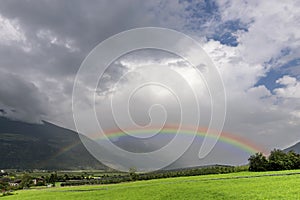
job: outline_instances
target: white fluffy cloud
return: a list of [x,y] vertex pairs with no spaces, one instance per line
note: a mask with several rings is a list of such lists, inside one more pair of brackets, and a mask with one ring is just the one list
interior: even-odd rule
[[[268,89],[263,85],[256,86],[257,81],[267,72],[262,62],[257,64],[249,63],[243,56],[244,52],[239,50],[240,46],[234,47],[223,45],[215,41],[209,41],[204,44],[204,48],[210,56],[220,71],[225,85],[227,96],[227,120],[224,129],[243,136],[261,145],[270,150],[275,147],[280,148],[299,140],[298,129],[300,119],[294,116],[299,112],[294,111],[299,109],[300,102],[297,88],[299,84],[295,78],[287,77],[280,78],[277,82],[281,84],[280,88],[275,89],[274,93]],[[294,97],[293,101],[285,99],[292,96]]]
[[[242,1],[238,2],[234,1],[220,1],[219,4],[223,21],[232,20],[239,20],[248,26],[248,31],[239,31],[236,33],[239,44],[237,47],[230,47],[215,41],[209,41],[204,44],[204,48],[208,53],[219,68],[221,72],[225,85],[227,93],[228,101],[227,129],[236,132],[264,145],[270,149],[276,147],[282,148],[299,140],[299,112],[300,106],[299,89],[299,81],[294,77],[300,74],[293,74],[279,78],[276,82],[279,86],[275,90],[271,91],[263,85],[255,86],[259,79],[268,75],[267,73],[273,68],[279,70],[281,65],[299,57],[300,45],[299,41],[300,35],[300,31],[298,28],[300,25],[300,6],[299,1],[252,1],[246,2]],[[282,53],[286,50],[288,50],[287,54]]]
[[222,20],[239,20],[249,25],[248,31],[237,32],[239,44],[240,42],[239,48],[242,53],[242,57],[249,63],[260,63],[268,62],[271,58],[275,59],[281,55],[281,51],[287,48],[291,50],[290,56],[288,55],[289,59],[298,57],[300,44],[299,40],[300,36],[300,31],[298,27],[300,26],[300,4],[298,0],[278,1],[262,1],[256,0],[252,1],[219,1],[221,12]]
[[278,97],[287,98],[300,98],[300,83],[296,78],[288,76],[284,76],[276,81],[276,83],[283,85],[283,87],[275,89],[274,90],[274,91]]

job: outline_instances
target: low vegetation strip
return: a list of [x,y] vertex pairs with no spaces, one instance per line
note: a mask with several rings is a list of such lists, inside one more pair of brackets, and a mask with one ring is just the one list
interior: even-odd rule
[[107,190],[122,189],[138,187],[146,187],[161,184],[175,184],[187,182],[198,182],[213,181],[234,179],[257,178],[271,176],[283,176],[300,175],[300,172],[280,173],[276,173],[272,172],[275,174],[266,174],[256,175],[252,175],[244,176],[246,175],[240,176],[232,176],[228,177],[210,178],[195,179],[187,180],[179,180],[173,181],[171,180],[175,178],[170,178],[170,181],[163,181],[155,183],[153,183],[139,184],[138,186],[132,185],[134,186],[115,187],[94,188],[86,189],[81,189],[75,190],[77,189],[67,190],[54,190],[50,192],[87,192],[101,190]]

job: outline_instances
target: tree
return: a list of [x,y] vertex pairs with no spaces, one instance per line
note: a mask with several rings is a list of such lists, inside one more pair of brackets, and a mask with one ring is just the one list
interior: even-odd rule
[[266,171],[268,166],[268,161],[266,157],[260,152],[258,153],[254,154],[256,155],[251,155],[249,159],[248,158],[249,164],[249,171]]
[[50,183],[54,186],[55,186],[55,182],[57,181],[57,174],[56,173],[54,174],[52,173],[49,178],[47,182]]
[[290,169],[299,169],[300,167],[300,155],[296,153],[293,151],[289,151],[287,154],[287,159],[288,159],[291,166],[290,165]]
[[137,180],[138,178],[138,174],[135,172],[137,171],[136,168],[133,167],[129,169],[129,175],[132,181],[133,180]]
[[2,181],[0,181],[0,190],[3,194],[4,193],[8,190],[9,186],[10,185],[6,182]]
[[70,180],[69,179],[69,178],[68,174],[64,174],[64,178],[63,176],[64,181]]
[[21,180],[20,187],[23,188],[29,188],[32,183],[32,177],[28,174],[27,173],[23,175]]
[[274,150],[270,152],[269,159],[268,170],[284,170],[291,169],[293,164],[292,163],[289,158],[287,154],[281,150],[277,149],[274,149]]

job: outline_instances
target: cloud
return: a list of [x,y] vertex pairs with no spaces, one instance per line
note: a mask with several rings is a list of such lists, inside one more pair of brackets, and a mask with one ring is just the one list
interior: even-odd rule
[[0,106],[2,111],[1,114],[3,116],[13,118],[13,119],[36,123],[41,123],[40,119],[44,116],[48,115],[50,111],[47,97],[37,86],[30,82],[17,75],[5,72],[1,70],[0,77]]
[[280,88],[274,89],[274,91],[278,97],[287,98],[300,98],[300,83],[296,78],[288,76],[284,76],[275,82],[285,86]]
[[[235,47],[230,47],[215,41],[209,41],[204,46],[204,48],[210,56],[214,62],[219,68],[225,85],[227,96],[227,116],[225,126],[225,130],[232,132],[245,137],[261,145],[270,150],[275,147],[282,148],[299,140],[298,130],[299,122],[298,114],[300,101],[295,92],[298,83],[295,78],[287,77],[276,81],[282,85],[272,92],[263,85],[256,86],[257,81],[267,72],[263,64],[254,64],[248,63],[246,59],[242,56],[243,52],[239,50],[239,46]],[[290,99],[292,94],[295,98]]]
[[281,56],[281,51],[287,48],[291,51],[289,55],[286,56],[290,58],[299,56],[299,42],[300,32],[298,28],[300,24],[299,14],[300,10],[299,1],[295,0],[275,2],[265,1],[254,1],[242,1],[238,2],[232,1],[219,1],[219,4],[222,15],[222,20],[226,21],[239,19],[239,20],[248,25],[248,31],[244,32],[239,32],[238,35],[239,47],[245,60],[249,63],[263,63]]
[[[58,108],[54,110],[55,116],[49,115],[46,119],[51,119],[60,124],[65,124],[56,118],[70,118],[71,108],[71,96],[73,81],[76,73],[81,63],[90,51],[100,42],[113,35],[131,28],[146,26],[173,26],[173,28],[181,28],[184,21],[178,14],[183,11],[184,5],[173,2],[172,4],[160,1],[142,2],[129,0],[127,1],[92,1],[88,3],[80,1],[41,1],[37,2],[31,1],[24,2],[14,1],[4,1],[0,2],[1,25],[0,44],[0,68],[4,69],[8,72],[21,75],[38,87],[47,91],[47,95],[51,103]],[[71,118],[65,126],[74,127]],[[67,113],[68,117],[63,117],[58,114]]]
[[25,37],[23,33],[19,30],[20,28],[15,21],[11,21],[6,19],[1,16],[0,17],[0,42],[3,44],[8,43],[12,41],[24,41],[25,39]]

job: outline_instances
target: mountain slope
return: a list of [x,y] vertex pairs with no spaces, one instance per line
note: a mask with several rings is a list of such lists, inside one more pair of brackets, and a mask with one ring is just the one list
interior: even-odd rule
[[63,128],[47,122],[40,124],[31,124],[17,121],[13,121],[2,117],[0,117],[0,169],[12,168],[17,169],[105,169],[106,167],[89,154],[89,153],[85,148],[76,132]]
[[294,145],[283,150],[286,152],[293,150],[295,152],[299,154],[300,154],[300,142],[299,142]]

